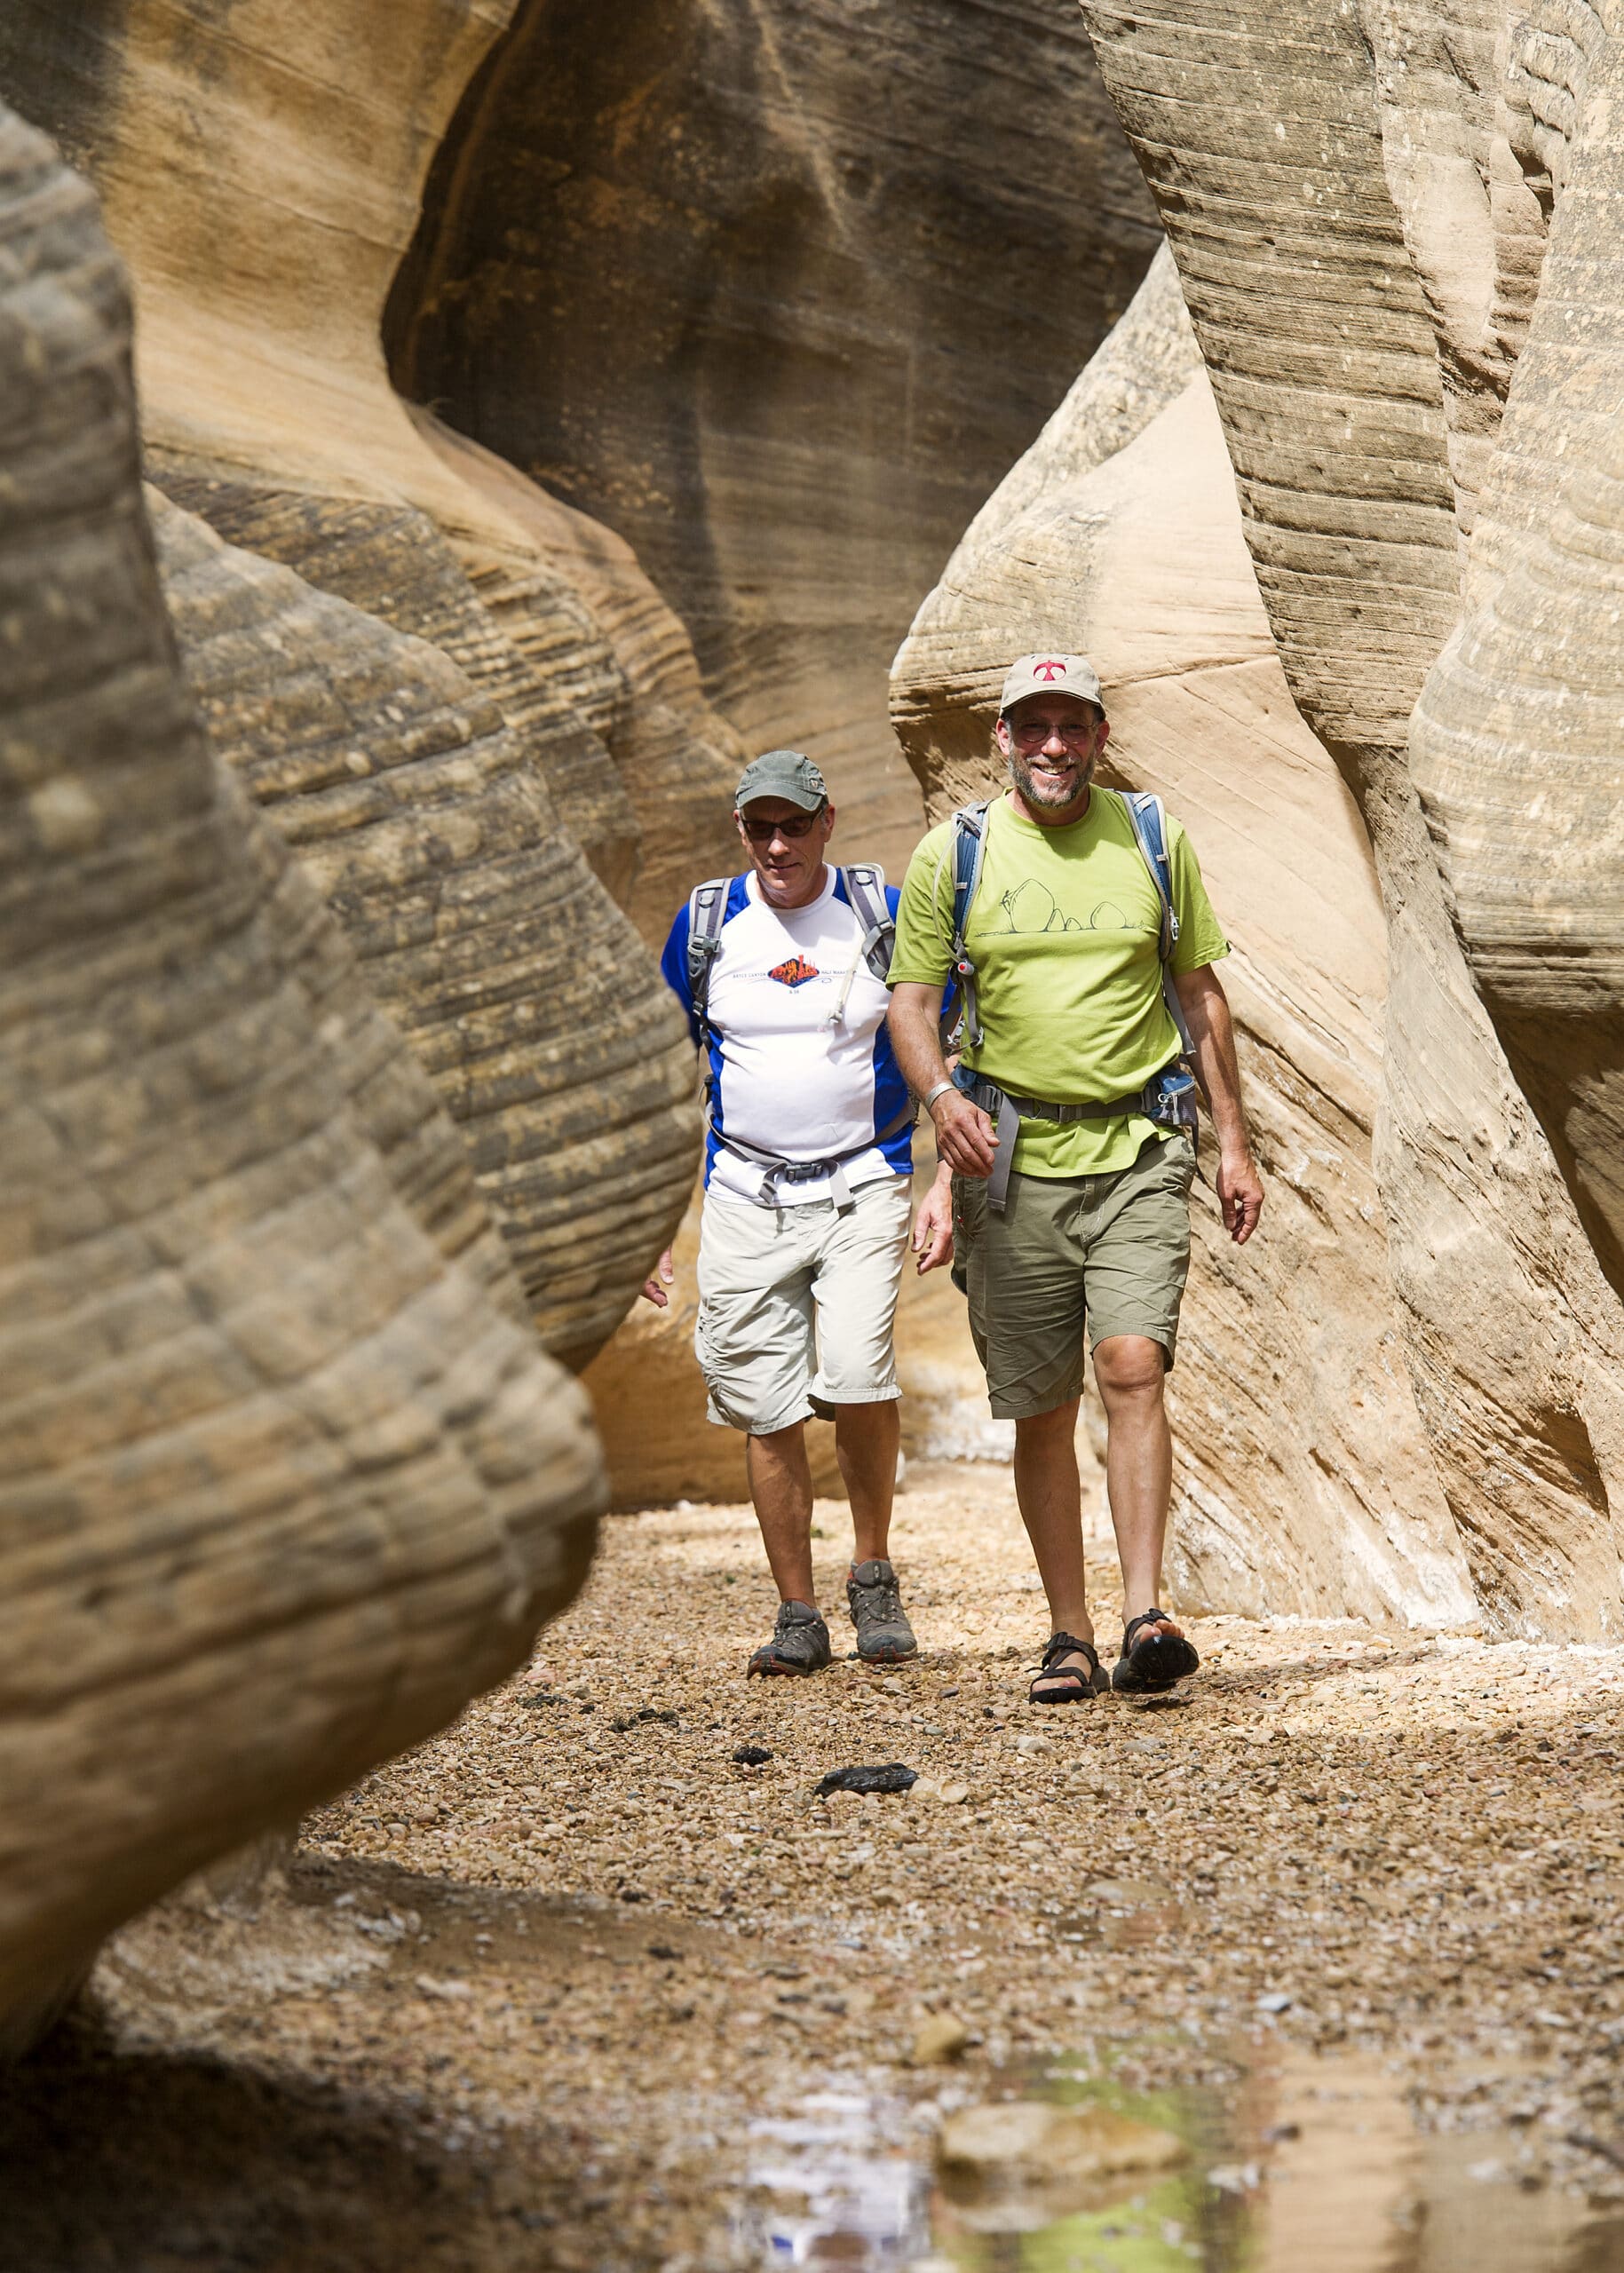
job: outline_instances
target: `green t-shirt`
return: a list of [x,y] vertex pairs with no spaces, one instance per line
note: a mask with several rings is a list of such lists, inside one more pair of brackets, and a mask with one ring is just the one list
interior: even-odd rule
[[[1179,1037],[1162,996],[1159,952],[1160,904],[1121,795],[1096,785],[1083,819],[1063,828],[1045,828],[1018,816],[1006,796],[990,808],[982,872],[967,924],[966,946],[975,966],[983,1043],[963,1051],[964,1064],[1014,1093],[1068,1102],[1121,1097],[1141,1088],[1178,1052]],[[953,824],[930,831],[913,856],[902,890],[890,981],[945,986],[950,974],[954,891]],[[1170,1134],[1140,1115],[1126,1114],[1066,1125],[1026,1121],[1013,1161],[1020,1173],[1069,1177],[1113,1172],[1131,1163],[1147,1136]],[[1181,931],[1172,966],[1179,974],[1212,963],[1230,952],[1201,882],[1197,859],[1181,826],[1168,816],[1167,832],[1174,902]]]

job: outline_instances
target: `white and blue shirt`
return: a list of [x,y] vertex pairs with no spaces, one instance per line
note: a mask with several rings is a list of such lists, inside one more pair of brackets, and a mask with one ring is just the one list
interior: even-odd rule
[[[848,1187],[912,1172],[910,1121],[879,1143],[874,1140],[906,1111],[908,1092],[891,1050],[887,1027],[888,991],[861,956],[862,929],[836,869],[826,867],[823,891],[806,907],[781,912],[763,900],[754,872],[733,878],[707,995],[713,1125],[707,1140],[705,1186],[743,1200],[781,1206],[828,1199],[828,1176],[780,1184],[773,1202],[762,1201],[763,1168],[719,1144],[717,1130],[790,1163],[842,1157]],[[687,1013],[696,1046],[703,1043],[688,977],[689,908],[685,903],[672,927],[661,961],[663,975]],[[888,885],[885,897],[894,920],[899,894]],[[829,1024],[844,988],[845,1001],[838,1023]]]

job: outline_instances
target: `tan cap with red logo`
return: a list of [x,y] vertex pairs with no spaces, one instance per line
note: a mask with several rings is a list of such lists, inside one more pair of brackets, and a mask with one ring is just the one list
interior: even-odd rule
[[1066,693],[1091,702],[1104,713],[1102,685],[1093,665],[1083,656],[1039,653],[1022,656],[1010,668],[1003,683],[999,715],[1006,715],[1016,704],[1034,694]]

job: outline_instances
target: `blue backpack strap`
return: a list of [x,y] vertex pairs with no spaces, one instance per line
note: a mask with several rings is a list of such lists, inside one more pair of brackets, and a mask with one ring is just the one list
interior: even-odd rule
[[1140,851],[1161,906],[1160,954],[1164,962],[1170,960],[1179,938],[1179,926],[1173,899],[1169,858],[1167,844],[1165,811],[1161,797],[1152,792],[1124,793],[1123,800]]
[[960,807],[953,815],[954,895],[952,955],[954,986],[962,1008],[954,1026],[951,1040],[963,1039],[975,1048],[984,1040],[977,1004],[976,973],[965,946],[965,931],[983,867],[990,802]]
[[886,894],[883,869],[876,863],[854,863],[840,867],[838,872],[848,902],[863,930],[860,953],[873,976],[883,982],[887,978],[894,950],[895,927]]
[[708,1014],[708,996],[712,968],[719,951],[721,929],[725,922],[732,877],[708,880],[695,888],[690,898],[686,962],[693,1016],[708,1045],[712,1034]]
[[1149,791],[1123,793],[1123,802],[1139,849],[1158,895],[1161,911],[1159,948],[1162,967],[1162,994],[1180,1039],[1183,1056],[1190,1057],[1193,1047],[1185,1016],[1171,976],[1171,960],[1181,932],[1173,899],[1169,854],[1168,850],[1165,808],[1160,796]]

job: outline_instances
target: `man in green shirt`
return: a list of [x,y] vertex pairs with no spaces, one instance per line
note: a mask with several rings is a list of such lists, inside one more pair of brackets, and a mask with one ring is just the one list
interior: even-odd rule
[[[932,1116],[942,1169],[915,1230],[922,1270],[943,1257],[949,1206],[956,1262],[994,1415],[1014,1419],[1016,1492],[1046,1591],[1054,1629],[1030,1693],[1038,1703],[1080,1702],[1105,1689],[1162,1690],[1197,1667],[1197,1652],[1157,1604],[1171,1485],[1171,1447],[1164,1401],[1189,1254],[1189,1194],[1196,1164],[1192,1133],[1164,1113],[1156,1079],[1178,1060],[1182,1040],[1163,994],[1162,906],[1123,796],[1091,780],[1109,733],[1097,677],[1085,657],[1023,656],[1007,674],[994,737],[1012,786],[986,812],[982,868],[963,931],[975,994],[955,1075],[949,1073],[939,1031],[943,995],[954,969],[955,830],[951,821],[928,835],[913,858],[902,892],[891,975],[892,1046],[905,1075]],[[1246,1126],[1228,1002],[1211,966],[1228,953],[1184,831],[1168,818],[1165,844],[1176,935],[1168,964],[1218,1141],[1216,1191],[1231,1238],[1243,1244],[1257,1225],[1264,1196]],[[1124,1581],[1124,1643],[1113,1676],[1101,1672],[1086,1604],[1075,1426],[1083,1379],[1085,1325],[1109,1430],[1106,1481]]]

